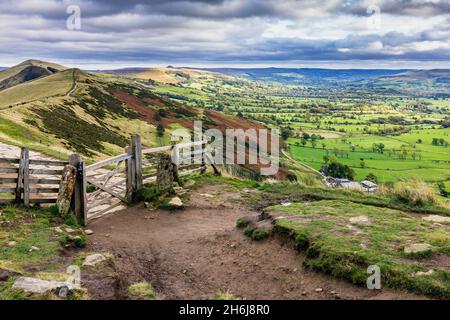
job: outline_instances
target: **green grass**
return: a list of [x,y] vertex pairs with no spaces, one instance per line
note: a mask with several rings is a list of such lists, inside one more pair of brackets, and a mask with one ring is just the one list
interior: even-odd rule
[[[436,271],[430,276],[412,276],[419,271],[427,271],[431,268],[426,265],[426,260],[407,258],[403,252],[403,247],[409,243],[428,243],[434,246],[436,251],[445,254],[449,254],[450,246],[450,238],[444,227],[436,226],[417,217],[395,210],[370,206],[344,201],[333,201],[325,200],[308,204],[302,203],[296,203],[290,206],[274,206],[266,210],[270,213],[279,213],[287,218],[276,221],[276,228],[292,233],[297,245],[305,250],[308,258],[305,262],[306,266],[346,279],[361,285],[365,284],[367,277],[366,271],[368,266],[377,265],[381,268],[383,284],[389,287],[409,290],[422,294],[426,294],[448,299],[450,295],[449,266],[442,265],[432,268]],[[371,220],[372,224],[368,226],[354,225],[357,231],[348,227],[350,218],[365,215]]]
[[41,78],[18,85],[0,92],[0,110],[12,105],[17,105],[50,97],[57,96],[63,96],[69,91],[72,85],[72,69]]
[[228,292],[218,292],[213,296],[212,300],[225,300],[223,301],[232,300],[237,300],[237,298],[232,294]]
[[326,200],[341,200],[384,208],[388,208],[414,212],[419,213],[437,214],[439,215],[450,216],[450,209],[441,206],[437,204],[428,204],[420,206],[402,202],[397,199],[393,196],[381,195],[372,195],[360,192],[342,189],[338,189],[314,187],[310,187],[300,184],[283,182],[274,184],[262,184],[259,189],[264,192],[263,199],[269,202],[276,202],[287,198],[293,201],[303,201],[307,200],[311,201]]
[[139,282],[141,283],[136,283],[129,286],[128,289],[128,293],[131,297],[135,297],[142,298],[148,300],[154,300],[156,299],[156,295],[151,285],[147,282]]

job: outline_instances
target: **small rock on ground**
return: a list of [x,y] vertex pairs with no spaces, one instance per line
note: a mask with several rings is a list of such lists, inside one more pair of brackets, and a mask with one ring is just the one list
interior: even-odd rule
[[104,255],[100,254],[93,254],[86,257],[84,263],[83,261],[83,266],[95,266],[102,262],[106,261],[107,259]]
[[93,231],[89,229],[85,229],[84,231],[86,235],[92,235],[94,232]]
[[429,216],[423,217],[424,220],[437,223],[446,223],[450,224],[450,217],[446,217],[437,215],[431,215]]
[[26,277],[22,277],[17,279],[13,285],[13,288],[23,289],[25,292],[37,294],[59,289],[59,288],[64,287],[68,287],[65,282],[51,281],[43,280],[34,278]]
[[430,251],[433,250],[433,246],[429,244],[425,243],[418,243],[416,244],[412,244],[405,246],[404,251],[404,253],[409,254],[425,253]]
[[171,205],[177,207],[182,207],[183,205],[183,204],[182,200],[178,197],[174,197],[174,199],[173,197],[169,203],[169,205]]
[[358,225],[371,225],[372,223],[368,216],[358,216],[357,217],[353,217],[349,219],[350,223]]
[[17,243],[16,241],[9,241],[7,245],[9,246],[7,247],[14,247],[18,244]]

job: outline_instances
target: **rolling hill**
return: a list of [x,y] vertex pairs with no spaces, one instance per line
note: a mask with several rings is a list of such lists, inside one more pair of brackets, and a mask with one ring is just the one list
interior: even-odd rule
[[58,72],[66,70],[67,68],[57,64],[45,62],[37,60],[27,60],[20,64],[10,68],[0,71],[0,90],[3,90],[25,82],[26,82],[42,77],[54,74]]
[[[204,128],[217,128],[223,131],[227,128],[263,128],[259,123],[214,111],[184,105],[154,93],[134,80],[121,76],[89,73],[76,69],[69,69],[62,67],[59,72],[21,83],[0,92],[0,141],[21,146],[26,146],[63,159],[73,152],[79,152],[92,161],[121,153],[128,143],[129,136],[133,133],[140,133],[144,145],[148,147],[171,144],[170,135],[173,130],[180,128],[192,129],[194,120],[203,120]],[[5,71],[5,75],[17,73],[17,67]],[[160,137],[157,130],[158,125],[164,127],[164,134]]]

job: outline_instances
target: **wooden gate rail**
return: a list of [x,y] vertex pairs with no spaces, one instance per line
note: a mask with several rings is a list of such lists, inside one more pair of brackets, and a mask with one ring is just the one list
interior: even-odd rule
[[[64,166],[70,162],[64,161],[29,159],[29,148],[22,148],[20,158],[0,158],[0,194],[9,194],[9,199],[0,198],[0,204],[22,204],[28,207],[31,204],[42,204],[55,203],[57,199],[57,195],[59,190],[60,179]],[[45,166],[43,168],[38,166]]]

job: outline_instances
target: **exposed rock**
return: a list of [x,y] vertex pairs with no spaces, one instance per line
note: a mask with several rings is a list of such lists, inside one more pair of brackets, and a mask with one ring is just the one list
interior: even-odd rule
[[416,244],[411,244],[404,247],[404,253],[409,254],[418,254],[431,252],[433,250],[433,246],[429,244],[425,243],[418,243]]
[[156,186],[160,192],[167,192],[172,191],[173,186],[173,182],[178,181],[178,174],[177,167],[172,161],[171,155],[167,154],[160,154],[158,157],[157,173],[157,177]]
[[26,292],[36,294],[44,293],[50,291],[54,291],[59,292],[63,288],[68,288],[69,290],[73,290],[64,282],[54,281],[50,281],[33,278],[26,277],[22,277],[17,279],[13,285],[13,288],[23,289]]
[[58,196],[57,201],[57,205],[59,213],[62,217],[66,217],[70,210],[71,201],[74,190],[76,179],[76,168],[71,165],[66,165],[63,170],[63,171],[60,183]]
[[183,204],[182,200],[178,197],[174,197],[174,199],[173,197],[169,203],[169,205],[171,205],[177,207],[182,207],[183,205]]
[[93,231],[89,229],[85,229],[84,231],[86,235],[91,235],[95,233]]
[[107,259],[104,255],[100,254],[93,254],[86,257],[84,263],[83,261],[83,266],[95,266],[107,260]]
[[435,272],[434,271],[433,269],[428,270],[430,271],[424,272],[420,271],[415,273],[414,276],[424,276],[431,275]]
[[18,273],[12,271],[1,269],[0,270],[0,282],[7,281],[10,277],[18,275]]
[[242,228],[247,226],[256,224],[259,220],[259,216],[255,215],[247,215],[249,216],[244,216],[239,218],[238,221],[238,227]]
[[350,223],[358,225],[367,225],[367,226],[372,224],[372,221],[368,218],[370,217],[364,216],[356,216],[358,217],[353,217],[349,219]]
[[74,233],[77,231],[69,227],[67,227],[63,230],[65,230],[65,232],[70,233]]
[[40,249],[40,248],[35,246],[31,246],[30,251],[29,249],[30,252],[35,251],[39,251]]
[[321,288],[316,288],[315,291],[317,292],[321,292],[324,290]]
[[148,202],[144,202],[144,207],[146,208],[150,208],[151,206],[152,205]]
[[64,232],[61,227],[55,227],[54,229],[57,233],[62,234]]
[[262,220],[264,221],[260,221],[255,224],[255,228],[259,230],[263,230],[268,232],[271,233],[274,227],[274,226],[271,220]]
[[9,241],[7,245],[9,246],[7,247],[14,247],[18,244],[17,243],[16,241]]
[[199,195],[207,198],[214,198],[214,196],[210,194],[201,194]]
[[450,224],[450,217],[446,217],[437,215],[430,215],[422,218],[424,219],[424,220],[432,222],[439,223]]
[[292,202],[282,202],[281,205],[284,206],[291,206],[292,204]]

